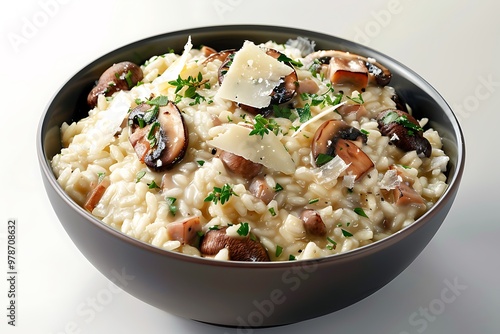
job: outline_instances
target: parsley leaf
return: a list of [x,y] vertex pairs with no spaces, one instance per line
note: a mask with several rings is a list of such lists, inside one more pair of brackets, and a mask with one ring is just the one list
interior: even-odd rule
[[169,209],[170,214],[174,216],[176,216],[175,215],[177,211],[177,206],[174,205],[177,199],[173,197],[166,197],[166,199],[165,199]]
[[363,217],[369,218],[368,217],[362,208],[358,207],[354,209],[354,212],[359,215]]
[[319,153],[315,161],[316,165],[318,167],[323,165],[327,163],[333,159],[333,156],[327,154]]
[[349,232],[343,229],[341,229],[342,233],[344,237],[351,237],[354,235]]
[[237,231],[238,235],[243,236],[247,236],[250,230],[249,225],[248,223],[244,222],[239,224],[241,225],[240,226]]
[[254,121],[255,121],[254,128],[249,134],[250,136],[254,135],[258,135],[262,137],[261,138],[270,131],[277,135],[279,131],[279,126],[274,119],[267,119],[262,116],[262,115],[259,114],[255,116]]
[[206,202],[212,202],[216,204],[220,201],[221,204],[225,204],[230,198],[233,195],[237,196],[237,195],[233,190],[231,185],[227,184],[226,184],[222,187],[214,187],[212,192],[203,200]]
[[304,108],[296,108],[297,112],[299,116],[299,119],[301,123],[305,123],[307,121],[312,118],[312,117],[309,104],[305,104]]

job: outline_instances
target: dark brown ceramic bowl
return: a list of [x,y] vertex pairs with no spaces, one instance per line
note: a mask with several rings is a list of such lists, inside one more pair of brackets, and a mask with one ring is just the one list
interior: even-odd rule
[[[80,250],[99,271],[132,295],[158,308],[179,316],[213,324],[241,327],[258,327],[290,324],[330,313],[350,305],[372,294],[400,274],[419,254],[433,237],[448,213],[456,195],[463,172],[465,155],[463,135],[454,113],[436,90],[414,72],[391,58],[361,45],[325,34],[289,28],[270,26],[239,25],[207,27],[169,33],[142,40],[115,50],[94,61],[70,78],[56,94],[44,113],[37,133],[37,149],[41,172],[48,196],[56,213],[69,236]],[[69,198],[58,184],[48,161],[61,149],[59,129],[62,123],[80,119],[86,115],[88,108],[85,104],[86,96],[99,75],[113,63],[125,60],[142,63],[153,55],[163,54],[171,49],[181,52],[189,34],[195,45],[208,45],[218,49],[239,48],[246,39],[259,43],[272,39],[281,44],[300,35],[316,41],[317,49],[333,49],[344,50],[375,58],[393,72],[391,84],[413,109],[417,117],[429,117],[431,126],[439,131],[443,138],[444,148],[450,158],[448,174],[449,187],[435,206],[412,225],[381,241],[346,253],[316,260],[264,263],[225,262],[193,257],[159,249],[122,234],[93,217]],[[122,274],[122,281],[117,280],[117,273]]]

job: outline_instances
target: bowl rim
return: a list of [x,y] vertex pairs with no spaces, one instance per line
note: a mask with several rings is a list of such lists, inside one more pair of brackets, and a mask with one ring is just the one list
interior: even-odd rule
[[[451,196],[457,192],[465,168],[465,140],[459,120],[449,105],[435,88],[417,73],[395,59],[372,48],[334,35],[304,29],[282,26],[251,24],[227,24],[195,27],[167,32],[136,40],[118,47],[91,61],[71,75],[50,98],[43,111],[37,128],[36,139],[36,149],[41,172],[57,195],[72,209],[90,223],[124,242],[161,256],[197,264],[221,267],[266,268],[287,268],[299,265],[322,264],[332,262],[344,261],[353,257],[361,257],[368,253],[376,252],[398,242],[430,222],[437,211],[447,203]],[[304,36],[314,39],[315,36],[322,39],[335,41],[347,46],[365,49],[370,53],[380,55],[409,75],[416,78],[422,89],[436,101],[453,126],[453,132],[456,136],[457,144],[457,159],[454,172],[451,179],[447,180],[447,187],[442,195],[433,206],[413,223],[390,235],[373,243],[350,250],[346,252],[313,259],[293,261],[249,262],[237,261],[222,261],[209,258],[197,257],[159,248],[148,243],[127,235],[105,223],[85,210],[69,197],[62,187],[58,183],[50,165],[50,161],[46,156],[46,150],[42,136],[44,132],[48,114],[56,98],[71,80],[90,67],[115,53],[159,39],[181,35],[185,36],[208,31],[218,32],[244,30],[249,32],[260,31],[278,32],[298,36]]]

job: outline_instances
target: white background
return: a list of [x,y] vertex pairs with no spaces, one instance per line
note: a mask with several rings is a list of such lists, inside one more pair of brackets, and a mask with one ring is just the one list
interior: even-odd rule
[[[1,156],[0,300],[0,333],[302,333],[496,333],[500,330],[499,245],[500,225],[498,137],[500,130],[499,2],[483,0],[467,1],[445,0],[308,1],[230,0],[186,1],[124,1],[28,0],[2,3],[0,13],[0,32]],[[64,231],[50,205],[42,184],[35,151],[35,134],[41,116],[50,99],[71,75],[96,58],[116,48],[137,40],[166,32],[201,26],[242,23],[281,25],[313,30],[360,42],[387,54],[413,69],[434,86],[454,109],[463,127],[467,146],[467,163],[461,189],[447,219],[430,244],[411,266],[387,286],[365,300],[336,313],[289,326],[257,330],[239,331],[207,325],[169,315],[115,289],[78,251]],[[18,306],[16,328],[7,325],[6,226],[9,217],[18,220]],[[457,291],[449,290],[448,284],[458,285]]]

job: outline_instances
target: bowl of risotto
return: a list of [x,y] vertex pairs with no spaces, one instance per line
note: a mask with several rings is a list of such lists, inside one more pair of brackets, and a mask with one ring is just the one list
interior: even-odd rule
[[410,264],[432,239],[452,206],[463,172],[465,155],[463,135],[454,113],[436,90],[417,74],[390,57],[364,46],[325,34],[284,27],[241,25],[198,28],[159,35],[124,46],[97,59],[72,76],[55,95],[42,116],[37,135],[37,149],[43,182],[56,215],[74,243],[99,271],[113,281],[118,274],[128,279],[120,287],[143,301],[172,314],[206,323],[245,328],[284,325],[324,315],[358,302],[390,282]]

